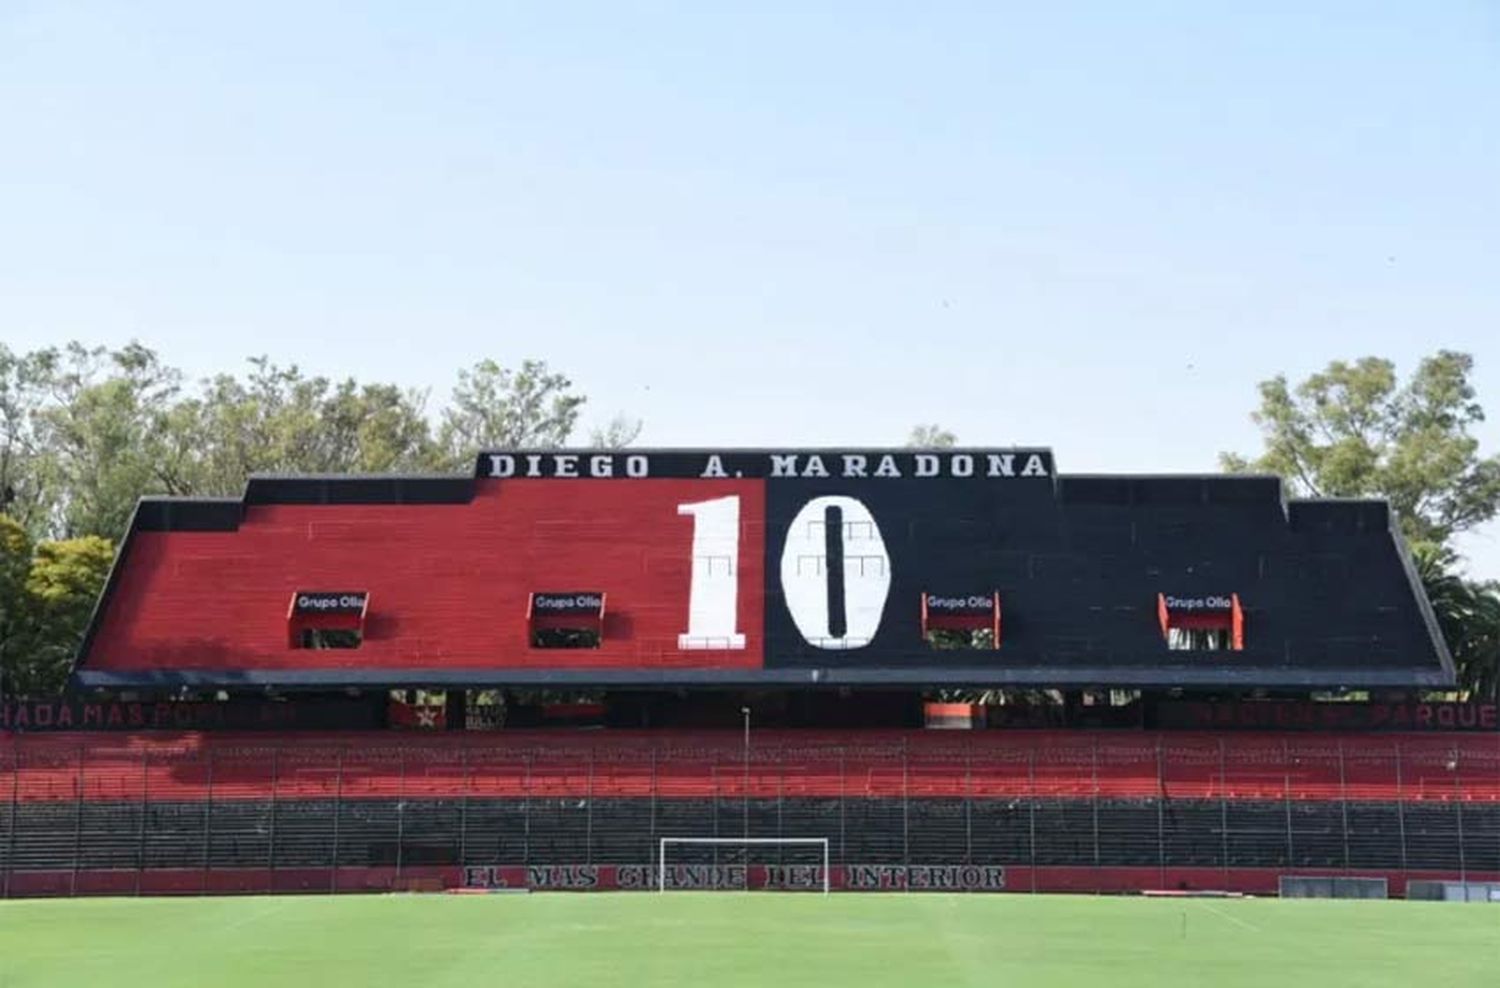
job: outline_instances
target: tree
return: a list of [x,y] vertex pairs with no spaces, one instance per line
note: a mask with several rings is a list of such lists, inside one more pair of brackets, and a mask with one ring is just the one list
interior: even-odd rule
[[634,418],[619,412],[605,426],[592,429],[590,435],[590,446],[599,449],[623,449],[633,444],[639,437],[643,429],[643,422],[638,418]]
[[91,614],[105,583],[114,555],[113,545],[107,540],[96,535],[37,544],[26,586],[26,594],[32,617],[31,651],[16,667],[14,686],[20,692],[54,692],[61,689]]
[[1260,408],[1253,416],[1264,434],[1265,449],[1254,459],[1225,453],[1220,458],[1226,470],[1279,473],[1298,495],[1342,497],[1378,496],[1387,498],[1410,543],[1441,548],[1455,535],[1493,518],[1500,509],[1500,455],[1482,457],[1471,428],[1485,418],[1470,380],[1474,360],[1468,354],[1441,351],[1424,359],[1407,382],[1399,383],[1393,362],[1370,356],[1351,363],[1336,361],[1292,388],[1283,374],[1260,384]]
[[179,403],[168,415],[156,458],[161,489],[168,493],[230,496],[238,494],[251,473],[381,473],[432,469],[439,461],[425,413],[426,394],[387,384],[360,384],[352,379],[335,382],[323,377],[307,377],[295,366],[281,367],[260,356],[250,361],[251,370],[244,379],[225,373],[203,383],[202,394]]
[[42,478],[42,442],[36,431],[38,413],[47,403],[59,354],[53,348],[18,356],[0,342],[0,510],[31,531],[44,526],[52,511],[50,493]]
[[0,514],[0,683],[5,694],[55,692],[61,689],[113,559],[113,546],[96,535],[33,545],[18,522]]
[[24,655],[29,643],[28,629],[29,615],[26,596],[26,579],[29,572],[32,550],[31,540],[22,525],[7,515],[0,514],[0,688],[10,676],[10,669]]
[[1500,681],[1500,585],[1493,583],[1476,583],[1464,579],[1455,572],[1456,557],[1446,551],[1427,548],[1414,554],[1417,569],[1438,624],[1449,646],[1455,665],[1459,687],[1475,698],[1495,698]]
[[415,471],[432,468],[437,461],[437,452],[425,414],[426,394],[389,384],[361,384],[347,378],[335,386],[321,403],[318,454],[326,472],[386,473]]
[[957,440],[954,433],[936,424],[919,424],[911,430],[906,443],[907,447],[923,449],[943,449],[955,447]]
[[470,369],[459,371],[459,381],[443,414],[438,440],[449,465],[456,470],[469,464],[476,450],[487,448],[554,448],[563,446],[572,434],[584,397],[572,392],[572,382],[562,374],[552,372],[544,361],[525,360],[518,371],[507,370],[488,358]]
[[[559,448],[571,438],[584,397],[575,392],[568,378],[531,359],[513,371],[488,359],[462,372],[435,434],[426,406],[428,393],[391,384],[308,376],[295,365],[281,366],[264,356],[251,359],[246,374],[223,373],[191,387],[153,351],[135,342],[116,350],[74,344],[17,355],[0,344],[0,509],[19,521],[32,539],[89,535],[118,539],[141,495],[236,496],[253,473],[403,473],[469,469],[475,451],[487,447]],[[642,423],[621,414],[593,434],[596,445],[619,449],[637,439]]]
[[157,489],[155,455],[172,403],[180,390],[180,373],[162,363],[153,351],[134,342],[115,352],[73,343],[59,357],[50,379],[51,402],[34,413],[39,444],[38,470],[42,483],[51,487],[52,529],[66,536],[95,535],[115,539],[123,530],[140,494]]

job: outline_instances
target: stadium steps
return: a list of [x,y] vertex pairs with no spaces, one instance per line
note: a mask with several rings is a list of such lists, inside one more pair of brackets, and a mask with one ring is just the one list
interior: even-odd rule
[[583,739],[527,733],[485,735],[280,737],[200,735],[136,736],[124,741],[100,734],[0,738],[0,760],[17,801],[170,799],[359,798],[495,796],[704,798],[724,795],[776,798],[791,796],[901,797],[1172,798],[1500,802],[1500,750],[1482,736],[1406,736],[1122,735],[1106,732],[973,732],[960,742],[923,733],[876,732],[874,739],[817,732],[810,742],[795,732],[765,732],[755,739],[748,769],[740,741],[718,734],[656,736],[600,732]]
[[[0,740],[0,868],[9,874],[84,872],[115,877],[97,890],[131,892],[139,870],[276,869],[295,888],[312,869],[521,864],[639,864],[654,861],[661,836],[827,837],[836,863],[993,863],[1036,867],[1500,870],[1500,749],[1482,735],[1235,735],[1092,732],[764,732],[753,738],[749,760],[738,732],[655,734],[626,732],[399,735],[10,735]],[[764,848],[674,852],[682,861],[804,863],[810,850],[768,845]]]

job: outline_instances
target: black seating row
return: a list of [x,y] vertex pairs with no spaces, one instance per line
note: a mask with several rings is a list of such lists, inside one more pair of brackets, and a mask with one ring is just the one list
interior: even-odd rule
[[[926,799],[846,799],[811,797],[778,799],[393,799],[190,802],[22,803],[0,811],[0,871],[163,868],[305,868],[433,864],[642,864],[656,859],[659,837],[825,837],[834,863],[906,864],[971,863],[1042,866],[1340,868],[1500,871],[1500,803],[1304,803],[1194,800]],[[719,861],[798,863],[809,860],[807,848],[678,848],[673,854]]]

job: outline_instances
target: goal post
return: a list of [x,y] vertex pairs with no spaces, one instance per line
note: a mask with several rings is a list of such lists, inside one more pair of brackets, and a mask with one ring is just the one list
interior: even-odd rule
[[765,846],[770,845],[815,846],[821,849],[822,892],[827,895],[831,889],[829,838],[755,838],[661,837],[659,841],[658,874],[658,892],[667,892],[668,850],[670,846],[679,845]]

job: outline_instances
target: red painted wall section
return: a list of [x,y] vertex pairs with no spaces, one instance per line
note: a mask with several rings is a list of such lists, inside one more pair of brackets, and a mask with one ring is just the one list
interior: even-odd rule
[[17,802],[89,800],[228,800],[280,798],[640,798],[908,798],[1186,799],[1500,803],[1500,749],[1495,738],[1479,735],[1311,736],[1113,735],[1082,732],[965,732],[833,732],[757,731],[748,767],[740,732],[664,733],[618,731],[293,734],[0,734],[0,793]]
[[[632,480],[628,491],[609,482],[511,479],[477,481],[475,500],[465,505],[251,506],[237,532],[138,532],[83,668],[101,670],[202,669],[759,668],[763,662],[764,481]],[[678,505],[733,495],[740,496],[738,629],[747,639],[743,650],[680,650],[676,637],[687,629],[694,517],[677,513]],[[288,647],[287,604],[296,590],[366,590],[372,595],[362,647],[348,650],[302,650]],[[604,639],[598,650],[530,649],[525,613],[531,591],[586,590],[607,593]]]

